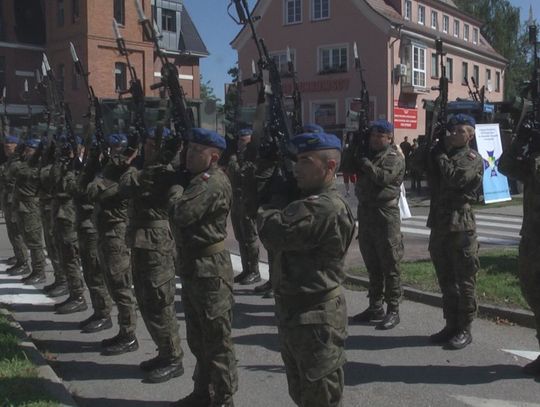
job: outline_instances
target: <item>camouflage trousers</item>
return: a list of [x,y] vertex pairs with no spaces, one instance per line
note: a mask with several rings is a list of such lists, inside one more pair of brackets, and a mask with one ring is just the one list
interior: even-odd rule
[[[368,214],[368,219],[359,213],[358,217],[359,227],[358,238],[360,250],[369,275],[369,287],[368,291],[370,306],[375,307],[383,307],[383,298],[390,308],[397,310],[402,296],[400,263],[403,256],[403,246],[402,235],[399,228],[399,209],[395,207],[388,208],[377,208],[373,213],[373,218]],[[377,225],[372,221],[378,220]]]
[[4,198],[3,203],[3,208],[6,225],[8,236],[14,252],[14,254],[17,260],[17,263],[22,264],[27,263],[28,259],[28,249],[24,242],[24,240],[18,224],[17,219],[16,213],[12,209],[11,202]]
[[519,246],[519,251],[518,266],[521,289],[522,293],[533,313],[535,317],[537,336],[540,344],[540,249],[540,237],[523,236]]
[[28,210],[22,211],[18,211],[17,216],[19,226],[24,242],[30,253],[31,265],[32,273],[39,275],[44,275],[45,271],[45,255],[43,249],[43,230],[38,203],[36,201],[35,205],[27,205]]
[[118,309],[118,324],[120,328],[120,333],[125,334],[131,334],[135,331],[137,318],[135,297],[132,287],[132,274],[130,260],[130,252],[126,244],[125,238],[126,224],[121,222],[98,229],[98,256],[110,294]]
[[443,299],[443,315],[448,326],[460,328],[469,329],[478,309],[475,294],[476,276],[480,266],[478,256],[478,245],[476,231],[451,232],[432,229],[429,241],[429,248],[430,256],[435,268]]
[[242,267],[242,271],[248,273],[259,273],[259,247],[257,241],[257,234],[256,221],[247,215],[243,205],[233,203],[231,213],[231,219],[235,237],[239,245]]
[[112,305],[111,298],[106,284],[104,272],[98,259],[98,237],[96,229],[86,228],[78,228],[78,235],[82,270],[84,279],[89,291],[91,301],[94,313],[101,318],[109,317]]
[[65,274],[69,290],[71,296],[81,296],[84,292],[84,285],[80,267],[79,251],[77,239],[78,239],[75,222],[68,219],[60,218],[56,218],[54,226],[54,233],[58,250],[60,262],[62,268]]
[[[342,397],[344,385],[344,377],[343,366],[346,360],[344,349],[344,343],[347,336],[347,311],[344,297],[340,296],[317,305],[307,310],[295,301],[284,301],[276,295],[276,307],[280,323],[278,328],[281,352],[285,367],[287,378],[289,394],[296,405],[303,407],[342,407]],[[302,314],[297,314],[299,309],[303,309]],[[290,313],[288,317],[283,316]]]
[[193,377],[194,383],[194,392],[201,395],[208,395],[210,386],[213,390],[214,399],[224,403],[229,402],[238,388],[238,382],[235,353],[231,335],[232,327],[232,309],[233,299],[232,286],[220,277],[199,277],[191,276],[182,279],[182,302],[184,307],[188,345],[197,361]]
[[132,248],[132,259],[135,293],[141,314],[146,327],[158,348],[159,356],[168,360],[183,358],[183,352],[180,342],[179,328],[176,316],[175,305],[175,269],[173,252],[163,253],[157,250],[150,250],[138,248]]
[[53,233],[54,230],[52,217],[52,208],[50,202],[40,201],[40,208],[41,218],[45,245],[48,257],[51,260],[55,281],[61,283],[66,281],[66,278],[61,267],[58,251]]

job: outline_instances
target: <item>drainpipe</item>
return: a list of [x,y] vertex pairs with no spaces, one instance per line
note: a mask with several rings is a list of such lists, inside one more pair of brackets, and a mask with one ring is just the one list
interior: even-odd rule
[[390,123],[394,124],[394,99],[395,95],[394,88],[395,87],[394,80],[394,70],[395,66],[394,59],[394,46],[397,41],[401,39],[401,30],[403,26],[402,24],[391,24],[392,28],[397,31],[397,38],[392,41],[389,45],[389,49],[391,50],[391,71],[390,69],[391,77],[391,94],[390,119]]

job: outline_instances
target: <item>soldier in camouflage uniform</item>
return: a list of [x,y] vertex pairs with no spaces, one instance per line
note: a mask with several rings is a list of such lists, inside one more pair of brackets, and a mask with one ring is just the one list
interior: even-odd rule
[[1,171],[2,187],[1,193],[2,207],[9,239],[12,246],[16,259],[16,263],[7,269],[7,273],[13,275],[19,275],[24,274],[30,271],[27,263],[28,259],[27,248],[25,244],[17,222],[16,213],[12,209],[13,190],[15,182],[14,174],[19,166],[23,164],[17,148],[19,141],[18,137],[14,136],[7,136],[4,142],[4,150],[7,160]]
[[64,301],[55,305],[56,313],[67,314],[87,310],[87,305],[84,296],[84,284],[80,269],[78,242],[75,205],[71,191],[68,191],[68,187],[73,181],[77,164],[75,147],[70,144],[65,137],[60,136],[59,141],[59,157],[51,169],[50,175],[54,181],[53,194],[53,212],[54,232],[62,269],[65,273],[69,291],[69,297]]
[[[400,262],[403,255],[403,247],[399,206],[400,189],[405,173],[405,160],[392,143],[392,125],[385,120],[378,120],[371,123],[368,155],[359,159],[358,164],[359,177],[356,185],[355,192],[358,199],[358,209],[357,216],[359,228],[358,238],[361,253],[369,275],[369,308],[352,318],[357,322],[368,322],[379,321],[377,329],[392,329],[400,322],[399,313],[399,303],[402,295]],[[386,315],[383,308],[383,298],[387,305]]]
[[216,133],[205,129],[193,129],[186,160],[186,167],[193,177],[184,192],[173,199],[173,211],[172,218],[175,225],[176,241],[178,248],[178,272],[182,281],[182,301],[184,306],[188,345],[198,361],[193,375],[194,391],[173,405],[177,406],[233,406],[233,396],[238,387],[235,354],[231,334],[232,327],[233,285],[233,271],[229,252],[225,249],[226,225],[231,204],[232,192],[230,183],[226,175],[216,165],[226,146],[225,139]]
[[238,135],[238,146],[236,154],[231,156],[227,169],[233,190],[233,201],[231,211],[231,219],[235,237],[239,245],[242,268],[242,272],[234,278],[234,282],[240,283],[242,285],[248,285],[260,281],[261,279],[258,266],[259,260],[259,249],[257,239],[258,239],[255,219],[251,216],[246,205],[246,198],[244,195],[249,189],[245,188],[245,179],[248,178],[254,180],[255,165],[253,162],[244,160],[244,154],[248,144],[251,142],[252,133],[252,129],[242,129]]
[[[131,199],[132,211],[130,215],[127,237],[128,245],[131,249],[131,254],[135,294],[143,320],[158,349],[157,356],[140,364],[141,369],[147,372],[147,381],[155,383],[166,381],[183,374],[183,351],[180,344],[179,328],[176,317],[174,300],[176,287],[174,258],[175,254],[175,245],[169,222],[168,203],[169,190],[174,183],[175,174],[171,166],[158,161],[156,155],[159,149],[156,143],[157,132],[153,129],[148,132],[144,147],[145,163],[142,171],[132,167],[120,179],[120,192]],[[161,142],[166,143],[171,135],[167,128],[161,134]],[[135,158],[136,152],[130,157],[129,162]]]
[[347,335],[347,309],[341,285],[345,277],[344,268],[344,257],[353,238],[355,225],[353,213],[332,183],[339,167],[341,143],[336,136],[323,133],[305,133],[297,136],[292,140],[298,150],[295,174],[304,198],[291,203],[282,210],[269,208],[264,206],[259,209],[258,226],[260,238],[265,247],[274,253],[275,271],[272,280],[276,302],[276,312],[282,357],[285,365],[290,396],[297,405],[302,407],[341,406],[344,383],[343,365],[345,361],[344,342]]
[[[101,343],[104,355],[115,355],[138,350],[138,343],[135,333],[137,317],[135,299],[132,287],[133,282],[130,259],[130,252],[127,246],[125,237],[128,217],[128,199],[118,193],[120,177],[129,169],[122,154],[127,144],[127,137],[122,134],[110,134],[107,141],[111,147],[111,156],[101,172],[88,186],[88,199],[95,204],[94,214],[98,237],[98,255],[110,293],[118,309],[118,317],[119,333],[114,337],[105,339]],[[92,151],[90,158],[89,166],[98,165],[100,151]]]
[[43,249],[43,234],[42,223],[40,218],[39,197],[40,182],[39,173],[39,158],[36,152],[40,145],[40,140],[33,138],[25,141],[24,160],[15,173],[15,183],[12,208],[17,214],[18,224],[25,244],[30,251],[31,267],[32,271],[30,275],[22,280],[26,284],[37,284],[45,282],[45,257]]
[[476,275],[479,269],[478,248],[475,219],[471,204],[476,201],[483,175],[483,163],[479,154],[469,147],[469,143],[474,137],[475,119],[467,115],[459,114],[450,118],[448,124],[449,131],[444,140],[440,140],[429,153],[430,167],[428,167],[429,182],[431,190],[431,200],[427,226],[431,228],[429,243],[430,255],[435,268],[443,299],[443,315],[446,321],[445,327],[438,333],[431,335],[430,340],[437,344],[443,344],[450,349],[462,349],[472,342],[471,327],[477,308],[475,295]]
[[[524,189],[523,208],[524,214],[521,232],[521,239],[519,249],[518,268],[521,287],[523,295],[534,314],[536,323],[537,338],[540,344],[540,213],[537,206],[540,201],[540,149],[538,143],[540,139],[540,133],[533,123],[526,121],[521,127],[509,148],[504,150],[498,165],[500,172],[511,178],[524,182]],[[523,372],[530,375],[540,376],[540,357],[524,366]]]

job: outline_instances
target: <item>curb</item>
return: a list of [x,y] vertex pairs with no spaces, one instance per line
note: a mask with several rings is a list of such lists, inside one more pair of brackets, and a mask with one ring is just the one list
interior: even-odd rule
[[[518,325],[529,328],[535,328],[535,319],[533,313],[529,311],[518,309],[513,309],[491,305],[480,304],[478,307],[478,315],[482,317],[505,320]],[[437,293],[430,293],[407,286],[403,286],[403,296],[409,300],[422,303],[428,305],[438,307],[442,307],[442,295]],[[364,277],[352,276],[347,273],[345,282],[352,282],[361,285],[365,287],[369,287],[369,279]]]
[[13,317],[7,310],[0,308],[0,314],[6,317],[10,325],[17,329],[23,339],[19,345],[31,362],[36,366],[38,377],[45,380],[44,387],[46,392],[62,407],[77,407],[77,405],[64,383],[57,375],[48,363],[19,323]]

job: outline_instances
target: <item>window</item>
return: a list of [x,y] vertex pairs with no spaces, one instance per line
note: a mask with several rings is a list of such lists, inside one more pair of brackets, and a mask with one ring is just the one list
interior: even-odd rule
[[413,68],[412,85],[416,87],[426,87],[426,49],[418,46],[412,45],[413,59]]
[[421,5],[419,5],[418,8],[418,24],[424,25],[425,23],[425,6]]
[[113,15],[118,24],[123,25],[125,25],[125,1],[123,0],[113,0]]
[[122,90],[126,90],[127,88],[126,63],[115,63],[115,87],[116,91]]
[[5,64],[6,64],[5,60],[5,56],[0,56],[0,98],[3,91],[4,86],[6,85],[5,70]]
[[301,12],[302,4],[301,0],[285,0],[285,24],[290,24],[299,23],[302,21],[302,17]]
[[72,23],[75,23],[79,21],[80,15],[80,4],[79,0],[72,0]]
[[162,27],[163,31],[176,32],[176,12],[175,10],[167,9],[162,9]]
[[431,14],[431,28],[434,29],[438,29],[438,14],[436,11],[432,11]]
[[453,59],[451,58],[446,58],[446,76],[449,82],[452,82],[453,80]]
[[64,11],[65,13],[64,6],[64,0],[57,0],[57,26],[59,27],[63,27],[64,25]]
[[319,20],[326,19],[330,17],[330,8],[329,4],[330,0],[312,0],[312,19],[315,20]]
[[432,53],[431,56],[431,77],[434,78],[438,78],[439,76],[439,67],[438,58],[436,53]]
[[60,91],[60,98],[63,99],[65,87],[64,89],[65,69],[65,68],[64,64],[60,64],[59,66],[58,64],[57,74],[57,78],[58,88]]
[[478,65],[474,65],[473,68],[473,77],[475,81],[476,84],[479,84],[479,67]]
[[459,37],[460,29],[460,22],[458,20],[454,20],[454,34],[453,32],[454,37]]
[[347,46],[343,47],[321,48],[319,51],[319,73],[325,73],[346,72],[348,68],[348,57]]
[[476,44],[478,43],[479,34],[479,30],[477,28],[473,28],[473,43]]
[[[275,53],[270,53],[271,58],[274,60],[277,66],[280,73],[289,73],[288,63],[287,58],[287,53],[285,52],[277,52]],[[294,50],[290,50],[291,59],[294,67],[296,66],[296,59],[295,52]]]
[[487,90],[490,91],[491,91],[491,71],[490,69],[486,69],[486,73],[485,84]]
[[312,114],[312,121],[317,124],[324,127],[328,126],[332,126],[337,124],[337,106],[336,102],[312,102],[311,108]]
[[470,31],[469,26],[468,24],[464,24],[464,39],[465,41],[469,41],[469,37]]
[[500,92],[501,88],[501,76],[500,72],[496,72],[496,79],[495,88],[495,92]]
[[443,23],[442,30],[444,33],[448,33],[449,31],[449,16],[445,15],[443,15]]
[[79,90],[79,78],[74,64],[72,64],[72,90]]
[[405,0],[404,18],[407,20],[411,20],[412,12],[412,1],[410,0]]
[[462,62],[462,85],[466,85],[468,81],[468,63],[466,62]]

